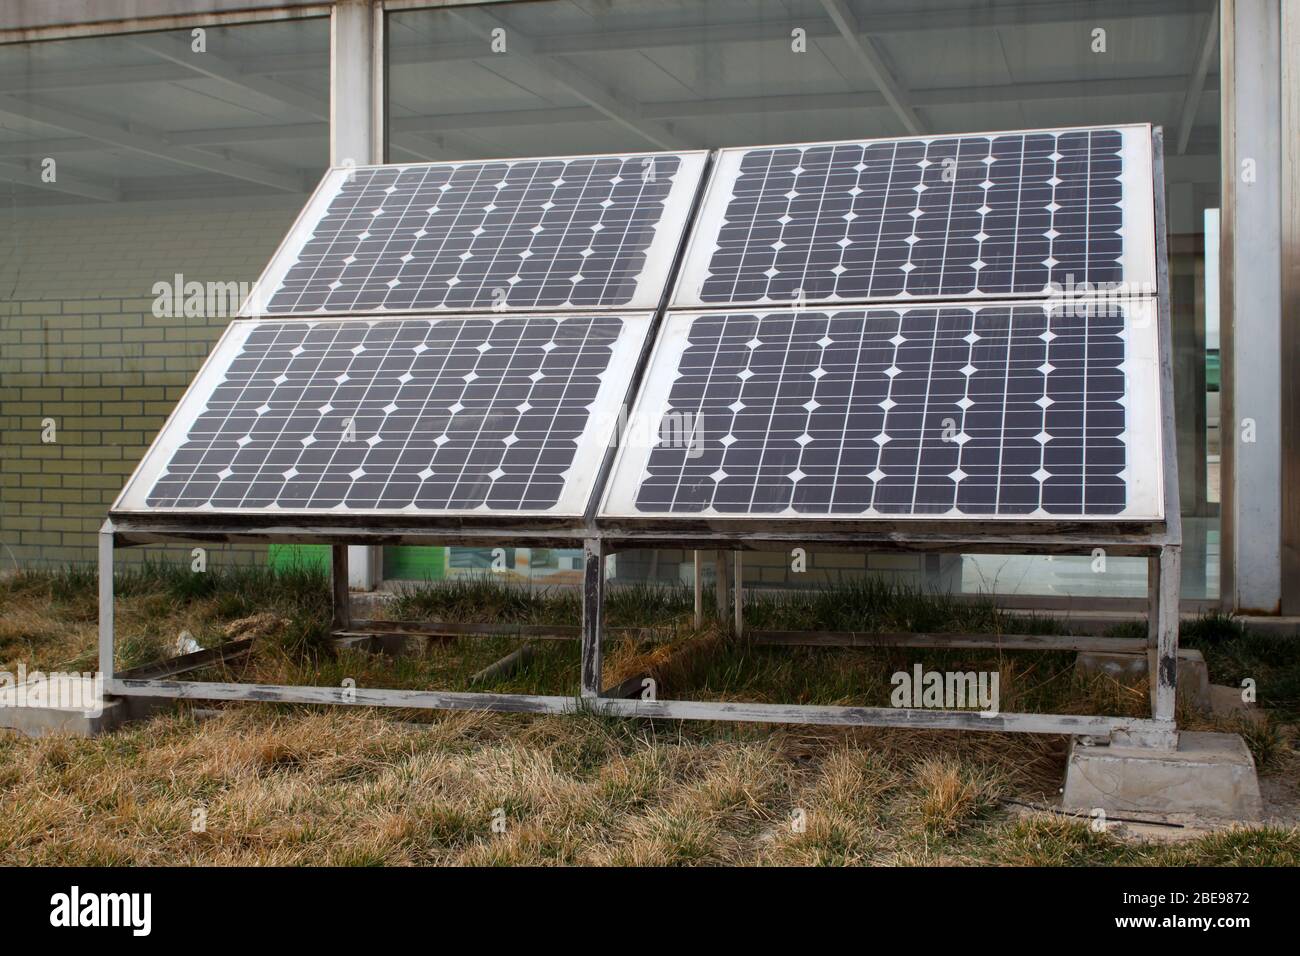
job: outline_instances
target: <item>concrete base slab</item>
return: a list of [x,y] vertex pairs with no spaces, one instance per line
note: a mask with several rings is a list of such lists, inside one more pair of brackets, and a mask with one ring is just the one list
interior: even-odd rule
[[[1079,652],[1076,658],[1075,669],[1078,675],[1089,677],[1102,673],[1122,683],[1133,684],[1146,678],[1150,669],[1150,659],[1155,652],[1120,653]],[[1207,665],[1200,651],[1192,649],[1180,649],[1178,653],[1178,695],[1201,711],[1208,712],[1212,705]]]
[[0,730],[11,730],[26,736],[36,737],[54,734],[66,734],[74,736],[94,736],[111,731],[123,723],[127,718],[125,705],[120,701],[110,701],[98,715],[52,708],[0,708]]
[[1154,813],[1171,816],[1188,815],[1220,820],[1256,821],[1262,816],[1262,803],[1253,759],[1243,739],[1235,734],[1182,731],[1177,750],[1168,751],[1116,746],[1083,746],[1076,738],[1071,741],[1062,799],[1062,808],[1089,812],[1099,808],[1109,813]]
[[60,675],[29,679],[19,684],[0,686],[0,730],[11,730],[27,736],[42,736],[52,734],[68,734],[76,736],[92,736],[111,731],[128,721],[146,719],[159,713],[177,710],[179,702],[171,698],[135,697],[111,698],[101,704],[100,685],[91,679],[77,675]]

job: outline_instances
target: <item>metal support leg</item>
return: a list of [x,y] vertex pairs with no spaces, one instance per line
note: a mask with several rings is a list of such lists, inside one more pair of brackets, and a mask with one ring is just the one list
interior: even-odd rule
[[729,615],[730,581],[728,570],[727,552],[720,550],[715,553],[715,591],[717,615],[719,622],[724,625]]
[[98,549],[99,641],[98,645],[99,667],[106,691],[111,685],[115,669],[114,612],[114,528],[111,521],[106,521],[99,532]]
[[1158,646],[1160,595],[1160,589],[1161,575],[1160,570],[1161,562],[1159,556],[1148,557],[1148,648],[1153,649]]
[[332,550],[332,581],[333,625],[336,630],[347,630],[351,624],[348,564],[348,547],[343,545],[333,545]]
[[601,540],[593,538],[584,540],[583,608],[581,642],[581,697],[594,699],[600,696],[602,685],[602,669],[604,561]]
[[696,549],[693,553],[693,578],[694,598],[693,625],[696,630],[702,629],[703,623],[703,552]]
[[1151,673],[1153,716],[1158,720],[1174,721],[1176,705],[1181,556],[1181,546],[1165,546],[1160,555],[1157,645],[1154,652],[1155,666]]
[[737,551],[733,553],[734,563],[734,631],[738,637],[743,634],[743,559],[742,552]]

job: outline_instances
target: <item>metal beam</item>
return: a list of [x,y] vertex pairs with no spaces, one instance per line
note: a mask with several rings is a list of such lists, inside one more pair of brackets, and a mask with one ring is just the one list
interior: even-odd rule
[[39,170],[24,164],[0,161],[0,179],[34,188],[60,192],[105,202],[113,202],[121,200],[121,193],[117,186],[109,182],[63,173],[57,173],[55,182],[43,182]]
[[114,677],[115,657],[114,608],[114,549],[115,545],[114,526],[112,520],[106,520],[98,533],[98,664],[101,677],[107,684]]
[[1282,156],[1280,4],[1267,0],[1231,0],[1222,4],[1224,52],[1224,105],[1221,243],[1221,289],[1222,419],[1221,585],[1225,612],[1278,615],[1282,593],[1279,517],[1282,501],[1281,403],[1283,375],[1280,350],[1284,324],[1281,299],[1282,272]]
[[83,135],[127,150],[240,179],[258,183],[289,192],[300,192],[304,190],[303,180],[296,172],[274,169],[230,157],[224,157],[196,149],[171,145],[162,132],[133,123],[128,126],[65,105],[30,101],[7,94],[0,94],[0,112],[44,125]]
[[860,32],[856,17],[843,0],[822,0],[822,5],[840,34],[908,133],[918,135],[926,132],[925,125],[912,107],[908,93],[891,73],[886,62],[870,36]]
[[[604,115],[589,105],[530,109],[486,110],[389,118],[390,145],[418,158],[442,158],[451,153],[466,159],[473,150],[428,140],[454,131],[601,121]],[[920,89],[910,91],[914,106],[938,106],[995,101],[1038,101],[1087,97],[1091,99],[1186,91],[1193,77],[1173,75],[1167,76],[1088,81],[1061,81]],[[708,98],[642,104],[641,113],[648,120],[754,113],[856,110],[889,107],[879,92],[867,91],[859,93]],[[329,131],[325,121],[166,131],[167,142],[177,146],[215,146],[241,142],[281,141],[325,138]],[[88,151],[102,148],[101,142],[85,137],[73,136],[0,143],[0,156],[25,156]],[[1218,91],[1218,77],[1213,75],[1204,78],[1203,92]]]
[[1209,68],[1213,61],[1218,42],[1219,24],[1219,11],[1217,3],[1215,7],[1209,14],[1199,47],[1199,51],[1188,84],[1182,107],[1178,128],[1176,147],[1175,152],[1180,155],[1185,152],[1195,121]]
[[318,119],[327,120],[329,115],[328,103],[319,97],[274,79],[246,72],[238,65],[209,52],[194,53],[188,43],[166,36],[146,36],[130,39],[131,45],[181,67],[190,75],[195,74],[223,82],[241,89],[255,93],[271,103],[288,105]]
[[543,714],[591,712],[606,716],[683,720],[692,719],[746,722],[861,726],[1089,736],[1100,742],[1117,735],[1127,744],[1167,748],[1177,741],[1171,722],[1144,718],[1022,713],[992,713],[953,710],[708,701],[624,699],[534,695],[309,686],[119,679],[108,684],[113,695],[185,699],[349,705],[425,709],[475,710]]
[[491,39],[494,30],[506,30],[507,54],[519,62],[525,63],[548,76],[560,86],[614,122],[639,135],[655,146],[664,149],[686,148],[688,144],[659,123],[643,118],[640,105],[616,92],[564,61],[538,53],[532,40],[515,28],[507,26],[503,21],[481,9],[462,10],[454,9],[449,12],[487,40]]
[[[1091,24],[1100,19],[1115,21],[1166,15],[1183,15],[1208,9],[1209,4],[1192,5],[1183,0],[1101,0],[1087,5],[1028,3],[966,6],[942,11],[942,15],[926,12],[872,13],[859,20],[862,29],[875,36],[1036,24]],[[550,57],[599,52],[760,41],[789,38],[769,20],[730,24],[694,24],[689,26],[600,31],[534,39],[536,53]],[[0,74],[0,89],[20,89],[27,92],[184,78],[181,70],[157,64],[31,73],[16,71]],[[488,58],[481,43],[448,42],[391,45],[389,61],[394,64]],[[326,70],[329,65],[327,54],[312,51],[286,52],[271,57],[229,58],[245,74],[280,74]],[[149,23],[147,29],[185,29],[220,18],[193,16],[171,23]],[[833,38],[838,33],[832,24],[813,22],[807,26],[810,39]],[[97,24],[77,25],[92,33]],[[0,43],[6,39],[0,29]],[[314,12],[324,12],[326,4]],[[35,37],[17,37],[25,41]]]
[[585,699],[599,698],[602,688],[603,663],[602,658],[603,627],[604,555],[601,541],[595,537],[584,542],[583,603],[581,630],[581,696]]
[[[1008,4],[971,4],[936,12],[868,13],[858,21],[860,30],[873,36],[903,35],[941,30],[973,29],[1053,24],[1094,24],[1100,19],[1115,21],[1165,15],[1185,15],[1208,7],[1209,3],[1190,4],[1184,0],[1097,0],[1086,5],[1030,3]],[[673,47],[699,47],[716,44],[772,41],[789,42],[788,28],[769,19],[733,24],[698,23],[680,26],[566,32],[562,35],[533,38],[533,52],[547,56],[565,56],[604,52],[639,51]],[[408,43],[395,42],[390,49],[390,62],[395,65],[468,59],[489,59],[481,44],[460,41],[440,42]],[[808,39],[833,39],[840,33],[833,23],[814,21],[806,25]],[[291,59],[284,62],[287,68],[303,68]],[[411,21],[404,20],[401,25],[411,29]],[[309,57],[292,53],[291,57]]]

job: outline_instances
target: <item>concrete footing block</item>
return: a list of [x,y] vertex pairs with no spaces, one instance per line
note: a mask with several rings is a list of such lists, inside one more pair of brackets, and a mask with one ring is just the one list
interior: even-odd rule
[[[1122,683],[1131,684],[1146,678],[1150,670],[1150,659],[1155,653],[1145,651],[1133,653],[1078,652],[1075,665],[1076,673],[1088,677],[1105,674]],[[1178,694],[1199,710],[1209,712],[1212,705],[1207,665],[1200,651],[1192,649],[1180,649],[1178,653]]]
[[28,736],[63,734],[78,736],[93,736],[111,731],[129,721],[146,719],[158,713],[177,710],[179,701],[158,697],[102,697],[102,683],[77,675],[59,675],[57,679],[44,675],[21,683],[0,686],[0,731],[9,730]]
[[0,706],[0,730],[11,730],[27,736],[37,737],[55,734],[67,734],[75,736],[94,736],[114,730],[128,719],[128,706],[123,700],[111,700],[106,702],[99,713],[54,707],[38,706]]
[[1116,746],[1085,746],[1076,738],[1071,741],[1062,799],[1063,809],[1090,812],[1098,808],[1113,814],[1129,812],[1175,816],[1188,815],[1219,820],[1256,821],[1262,816],[1262,804],[1254,761],[1243,739],[1237,734],[1182,731],[1176,751]]

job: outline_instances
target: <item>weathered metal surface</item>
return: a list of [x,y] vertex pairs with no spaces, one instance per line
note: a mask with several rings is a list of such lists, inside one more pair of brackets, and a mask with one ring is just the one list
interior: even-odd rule
[[585,698],[597,698],[601,691],[602,665],[604,567],[604,559],[600,540],[595,538],[584,541],[583,606],[581,649],[581,695]]
[[253,638],[225,642],[215,647],[177,656],[161,661],[118,672],[117,676],[126,679],[159,679],[185,673],[211,665],[228,663],[246,655],[253,649]]
[[351,618],[348,568],[348,547],[336,544],[331,548],[331,576],[333,625],[335,629],[346,630],[350,625]]
[[1080,735],[1102,740],[1117,732],[1127,735],[1162,734],[1169,730],[1169,723],[1143,718],[1041,714],[1001,714],[986,716],[974,711],[730,702],[625,699],[535,695],[377,689],[119,679],[112,682],[111,693],[124,696],[375,706],[421,709],[469,709],[529,713],[572,713],[584,711],[610,716],[682,720],[697,719],[745,722],[894,727],[898,728]]
[[535,654],[535,649],[531,643],[525,643],[509,654],[483,668],[472,675],[469,681],[471,685],[483,683],[511,676],[526,666],[533,658]]
[[1152,711],[1154,718],[1172,721],[1175,715],[1177,685],[1179,621],[1177,605],[1181,573],[1181,549],[1171,546],[1163,550],[1160,560],[1158,621],[1155,672],[1151,678]]

